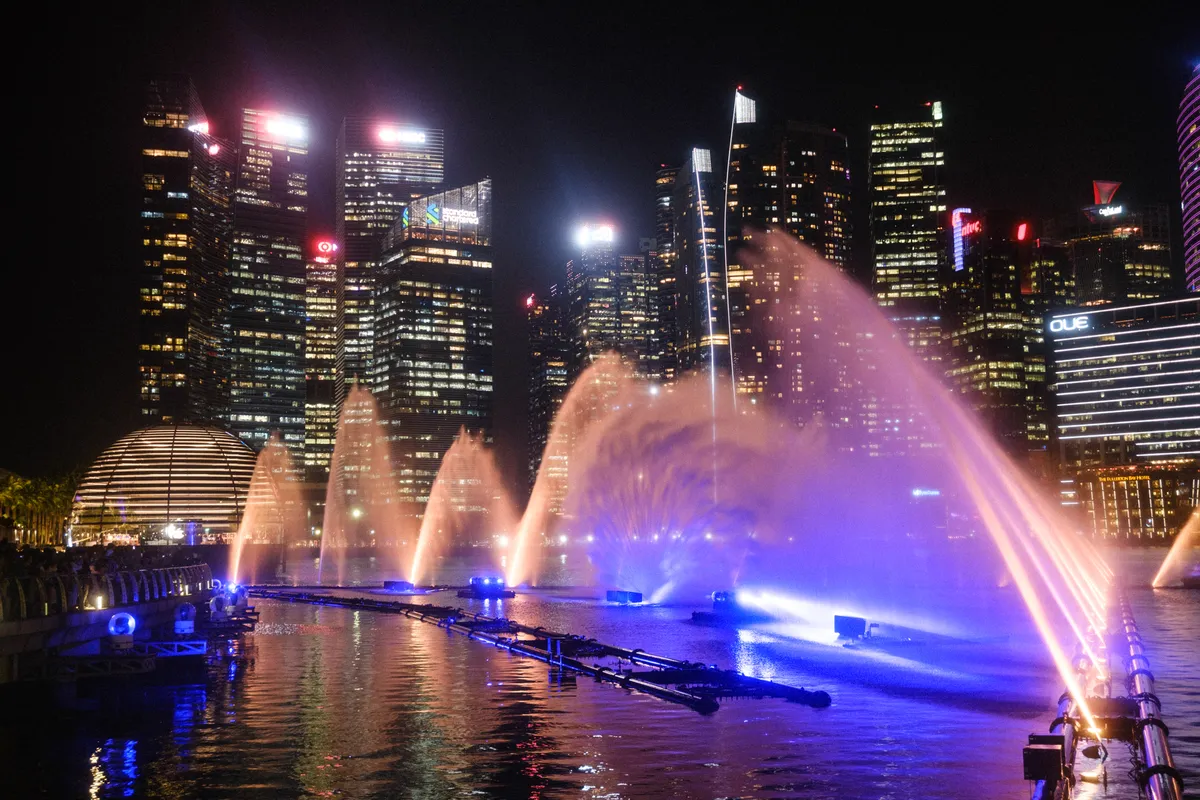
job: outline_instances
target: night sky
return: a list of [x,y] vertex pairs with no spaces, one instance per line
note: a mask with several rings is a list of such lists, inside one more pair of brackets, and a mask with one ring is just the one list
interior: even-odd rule
[[[157,72],[190,73],[219,136],[235,137],[238,111],[244,105],[307,113],[312,119],[311,233],[332,232],[334,136],[343,114],[377,112],[446,130],[447,187],[492,176],[495,188],[497,442],[503,463],[519,470],[525,443],[525,348],[521,298],[562,278],[575,224],[590,217],[614,221],[624,246],[652,233],[653,172],[660,162],[680,163],[694,144],[724,153],[733,87],[740,83],[759,101],[760,116],[826,123],[849,135],[856,189],[857,269],[866,267],[865,142],[872,105],[943,100],[948,134],[947,175],[951,204],[1014,209],[1036,218],[1089,203],[1092,178],[1124,181],[1118,200],[1171,203],[1178,234],[1177,107],[1192,65],[1200,60],[1200,14],[1177,2],[1175,18],[1126,9],[1111,26],[1081,32],[1076,25],[1095,16],[1081,6],[1070,20],[1040,22],[1031,14],[998,11],[953,33],[872,20],[864,9],[843,19],[743,5],[723,18],[696,16],[706,6],[654,4],[392,3],[347,9],[311,3],[209,3],[97,4],[82,12],[42,3],[31,24],[9,29],[10,134],[9,241],[16,244],[3,275],[3,392],[7,430],[0,443],[0,467],[35,476],[84,466],[108,444],[137,426],[136,315],[140,199],[139,124],[144,80]],[[940,26],[952,17],[921,10]]]

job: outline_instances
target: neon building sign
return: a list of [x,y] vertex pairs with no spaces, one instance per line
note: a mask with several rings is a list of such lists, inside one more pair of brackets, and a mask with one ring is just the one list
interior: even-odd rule
[[1049,327],[1051,332],[1059,333],[1073,331],[1081,331],[1088,330],[1090,326],[1090,321],[1088,316],[1077,316],[1070,318],[1060,318],[1051,320]]
[[953,250],[954,252],[954,267],[955,271],[960,271],[964,268],[963,249],[963,215],[971,213],[971,208],[957,208],[952,211]]
[[443,218],[447,223],[454,222],[461,224],[478,224],[479,220],[479,216],[476,212],[463,209],[442,208],[442,214]]
[[1104,217],[1119,215],[1124,212],[1123,205],[1117,205],[1115,206],[1110,206],[1102,207],[1097,209],[1097,214]]
[[329,263],[331,259],[338,249],[338,245],[334,242],[329,240],[321,240],[316,243],[316,250],[318,254],[315,259],[319,263]]

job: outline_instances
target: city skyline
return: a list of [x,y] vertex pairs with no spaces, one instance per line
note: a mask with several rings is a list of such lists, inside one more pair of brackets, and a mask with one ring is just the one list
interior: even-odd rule
[[[866,118],[869,107],[860,100],[869,93],[879,99],[922,100],[925,88],[944,99],[958,141],[948,145],[951,175],[948,190],[954,204],[973,204],[979,207],[1012,207],[1017,196],[1028,196],[1029,202],[1015,209],[1036,217],[1082,206],[1088,187],[1086,180],[1102,176],[1122,180],[1133,199],[1171,204],[1177,199],[1178,169],[1172,147],[1164,147],[1156,167],[1133,168],[1139,157],[1143,164],[1152,163],[1150,156],[1136,154],[1136,146],[1105,141],[1076,143],[1079,159],[1047,180],[1055,190],[1043,192],[1028,168],[1014,170],[1029,188],[1018,193],[1021,181],[1010,176],[998,180],[995,161],[1010,155],[1014,145],[999,144],[977,152],[970,162],[955,161],[954,148],[995,138],[980,134],[980,105],[1005,100],[994,79],[980,83],[974,102],[962,102],[962,86],[923,63],[914,66],[911,91],[897,90],[895,77],[871,93],[860,88],[835,101],[823,96],[797,97],[793,91],[779,91],[779,78],[764,77],[764,57],[748,57],[745,69],[732,69],[726,61],[714,61],[711,80],[689,86],[677,72],[671,75],[687,96],[674,107],[692,106],[667,132],[632,133],[584,159],[577,151],[596,143],[598,134],[575,136],[580,122],[587,118],[578,99],[563,99],[554,91],[538,98],[515,96],[504,122],[545,102],[558,113],[523,126],[541,131],[538,143],[554,142],[530,177],[505,182],[505,174],[524,167],[530,154],[510,151],[497,158],[501,145],[480,149],[478,126],[464,125],[470,111],[452,90],[467,84],[472,70],[459,66],[445,77],[443,94],[434,89],[412,102],[380,102],[380,97],[399,91],[383,83],[369,84],[376,99],[340,109],[345,113],[400,113],[403,121],[446,129],[448,185],[485,174],[497,178],[498,229],[510,235],[497,240],[497,439],[506,465],[519,465],[524,456],[524,344],[519,334],[524,324],[521,302],[529,292],[542,293],[569,253],[575,220],[600,214],[615,220],[619,251],[634,252],[637,239],[654,232],[649,177],[662,161],[681,163],[692,146],[712,148],[715,162],[722,160],[721,118],[728,119],[727,105],[735,73],[744,74],[748,89],[760,103],[760,112],[776,120],[795,119],[831,125],[848,137],[855,191],[853,271],[863,274],[867,221],[861,210],[867,193],[858,187],[865,179]],[[71,384],[50,379],[49,408],[61,409],[63,420],[51,430],[35,417],[29,439],[17,438],[13,454],[5,457],[5,466],[33,472],[84,464],[107,443],[136,425],[120,406],[128,404],[123,385],[133,387],[136,373],[127,352],[113,356],[105,352],[96,359],[85,359],[81,380],[94,383],[99,374],[112,375],[95,416],[80,419],[80,401],[69,396]],[[262,106],[306,114],[313,120],[312,169],[313,215],[309,223],[310,233],[332,230],[332,145],[338,118],[329,112],[329,91],[310,85],[312,103],[303,103],[303,80],[266,79],[284,88],[269,98],[263,88],[235,84],[232,92],[214,91],[214,81],[226,67],[214,59],[198,61],[194,76],[214,122],[214,135],[233,138],[234,121],[241,108]],[[1141,98],[1142,118],[1174,141],[1174,119],[1183,87],[1187,63],[1181,43],[1174,49],[1176,63],[1164,68],[1162,55],[1155,66],[1163,84],[1156,88],[1163,114],[1147,115],[1147,98]],[[100,327],[104,351],[119,351],[116,341],[130,336],[127,322],[115,309],[131,303],[127,275],[114,265],[114,279],[98,290],[111,312]],[[113,103],[98,134],[114,143],[136,118],[126,119],[128,103]],[[51,336],[70,335],[81,300],[75,299],[51,310],[59,328]],[[129,263],[130,243],[116,234],[129,226],[123,221],[104,233],[105,249]],[[824,90],[828,94],[870,71],[869,60]],[[599,175],[619,148],[632,148],[629,158],[615,164],[612,178]],[[546,194],[561,195],[569,202],[555,205],[545,225],[537,220],[546,207]],[[598,84],[595,73],[584,73],[578,80],[590,79],[589,90],[602,92],[610,101],[615,88]],[[148,55],[145,60],[163,68],[180,66],[161,52]],[[552,185],[553,191],[529,195],[531,178]],[[1072,54],[1063,52],[1060,59],[1043,67],[1051,72],[1066,68]],[[492,124],[492,136],[510,144],[515,134]],[[117,162],[131,160],[137,147],[125,140]],[[198,33],[183,42],[185,52],[201,46],[206,36]],[[137,80],[115,88],[115,98],[139,90]],[[132,71],[152,64],[127,65],[115,74],[128,79]],[[629,92],[632,108],[648,101],[637,90]],[[1048,100],[1033,92],[1025,99],[1035,108]],[[1062,136],[1045,142],[1049,151],[1060,149]],[[532,224],[545,231],[535,238],[525,235]],[[36,290],[38,279],[27,276],[18,280]],[[630,189],[624,176],[636,174],[638,185]],[[86,282],[95,278],[81,271],[73,276]],[[213,29],[222,30],[233,23],[225,19]],[[237,23],[253,30],[253,19]],[[562,53],[547,53],[546,58],[563,58]],[[1095,119],[1081,119],[1082,128]],[[132,184],[128,173],[120,177]]]

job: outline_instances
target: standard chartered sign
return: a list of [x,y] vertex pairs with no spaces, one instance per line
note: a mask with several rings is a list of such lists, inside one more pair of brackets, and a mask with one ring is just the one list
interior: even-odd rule
[[461,224],[479,224],[479,217],[476,212],[463,209],[442,208],[442,213],[444,221],[448,223],[453,222]]

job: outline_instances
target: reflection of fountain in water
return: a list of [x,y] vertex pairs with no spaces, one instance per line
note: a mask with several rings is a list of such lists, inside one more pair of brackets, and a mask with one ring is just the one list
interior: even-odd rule
[[402,575],[406,573],[415,539],[412,520],[403,514],[391,471],[388,444],[375,400],[367,389],[357,384],[348,391],[339,421],[331,462],[322,529],[318,583],[322,583],[329,573],[335,574],[339,585],[345,581],[347,547],[373,547],[384,550],[383,559]]
[[433,563],[455,542],[487,543],[490,548],[498,537],[509,535],[515,528],[515,513],[505,490],[492,453],[483,446],[482,438],[462,429],[443,457],[426,506],[408,577],[411,582],[417,583],[429,577]]
[[1181,529],[1176,539],[1151,583],[1154,588],[1161,588],[1180,581],[1185,575],[1194,574],[1200,567],[1200,507],[1192,511],[1192,515]]
[[[248,493],[246,508],[231,548],[229,578],[235,582],[254,583],[273,576],[279,558],[289,544],[303,537],[305,529],[304,510],[298,476],[293,469],[286,446],[275,432],[257,458]],[[269,576],[266,571],[268,565],[272,569]]]

